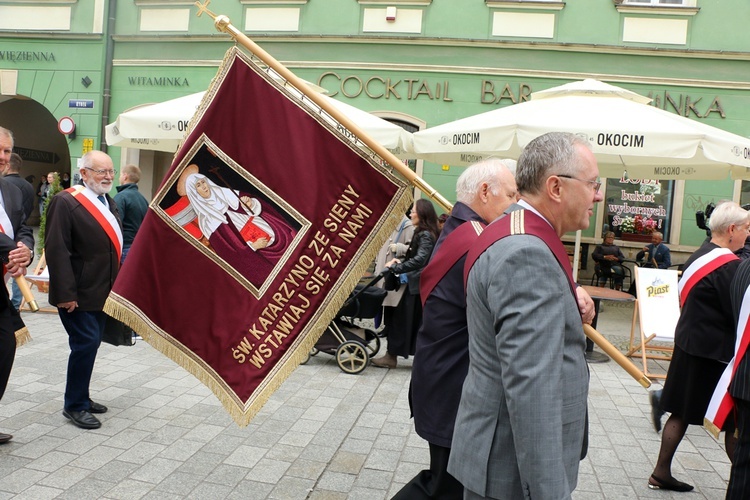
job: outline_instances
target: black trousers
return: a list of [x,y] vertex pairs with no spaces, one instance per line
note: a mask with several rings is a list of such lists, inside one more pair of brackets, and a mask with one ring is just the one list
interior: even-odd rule
[[750,497],[750,401],[739,399],[735,399],[735,404],[737,424],[739,435],[738,441],[736,445],[729,483],[726,498],[728,500],[744,500]]
[[429,443],[430,457],[430,470],[424,470],[419,473],[410,481],[394,496],[392,500],[414,500],[424,499],[463,500],[463,487],[460,482],[447,472],[450,449]]
[[10,312],[10,303],[7,307],[0,309],[0,400],[4,394],[9,378],[13,364],[16,348],[16,341],[15,334]]

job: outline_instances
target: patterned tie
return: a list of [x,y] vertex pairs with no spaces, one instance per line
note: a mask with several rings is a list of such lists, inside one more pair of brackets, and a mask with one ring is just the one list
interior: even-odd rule
[[107,204],[105,197],[102,195],[100,195],[96,198],[98,198],[100,202],[106,206]]

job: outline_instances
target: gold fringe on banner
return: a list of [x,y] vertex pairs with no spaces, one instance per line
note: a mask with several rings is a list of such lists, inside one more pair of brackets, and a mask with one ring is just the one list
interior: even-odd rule
[[721,431],[713,422],[706,418],[704,418],[704,421],[703,426],[717,439],[718,439]]
[[111,292],[103,310],[111,316],[125,323],[142,336],[144,340],[193,375],[213,392],[237,424],[242,427],[246,426],[297,366],[307,358],[310,351],[348,298],[351,292],[369,267],[380,249],[412,203],[411,189],[403,188],[393,200],[387,212],[389,216],[383,216],[373,231],[373,237],[358,250],[337,284],[339,291],[329,296],[305,327],[306,334],[297,338],[290,349],[255,390],[248,401],[241,401],[237,395],[210,366],[172,336],[157,326],[134,304],[121,296]]
[[23,327],[23,328],[15,331],[16,342],[16,346],[19,347],[23,345],[32,340],[30,333],[27,327]]

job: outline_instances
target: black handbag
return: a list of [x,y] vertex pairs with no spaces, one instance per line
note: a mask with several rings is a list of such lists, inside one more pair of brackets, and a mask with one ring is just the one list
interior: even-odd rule
[[130,346],[134,345],[132,329],[120,321],[108,315],[106,318],[105,328],[102,337],[102,341],[115,346]]
[[400,288],[401,284],[399,275],[389,271],[384,274],[384,278],[383,287],[386,291],[396,291]]

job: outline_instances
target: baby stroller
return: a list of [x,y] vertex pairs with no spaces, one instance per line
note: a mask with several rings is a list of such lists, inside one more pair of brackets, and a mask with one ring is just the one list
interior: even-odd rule
[[381,310],[387,291],[372,286],[383,277],[379,274],[366,284],[357,285],[352,293],[339,311],[336,318],[332,321],[310,352],[313,356],[320,352],[334,355],[341,370],[350,374],[357,374],[364,370],[369,363],[370,357],[376,354],[380,348],[380,339],[373,330],[360,327],[353,320],[373,319]]

